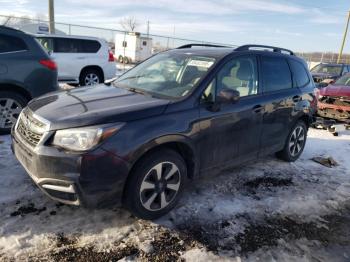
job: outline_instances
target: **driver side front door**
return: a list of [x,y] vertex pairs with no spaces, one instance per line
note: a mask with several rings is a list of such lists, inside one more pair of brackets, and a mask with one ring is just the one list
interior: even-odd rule
[[[260,106],[262,98],[260,94],[258,74],[257,58],[253,55],[235,57],[222,66],[222,67],[204,92],[200,106],[200,160],[201,170],[205,171],[212,168],[226,167],[233,166],[243,161],[257,158],[259,150],[260,138],[263,114],[262,107]],[[217,95],[223,88],[234,89],[240,92],[240,98],[238,102],[232,103],[219,104],[215,101]]]

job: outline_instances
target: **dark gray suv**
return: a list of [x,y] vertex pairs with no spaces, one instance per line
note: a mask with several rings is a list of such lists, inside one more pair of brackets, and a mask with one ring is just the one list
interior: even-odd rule
[[290,162],[297,160],[302,153],[306,142],[308,127],[313,123],[317,100],[314,93],[314,83],[305,62],[296,56],[292,51],[276,47],[248,45],[237,48],[215,48],[197,47],[193,44],[157,54],[131,69],[112,83],[52,93],[32,100],[22,112],[12,131],[12,150],[29,175],[42,191],[53,199],[67,204],[89,206],[106,206],[110,204],[123,204],[136,216],[146,219],[153,219],[165,214],[175,206],[186,184],[193,185],[192,180],[207,174],[214,176],[222,170],[261,158],[268,154],[275,153],[282,159]]
[[33,98],[58,89],[57,80],[57,68],[55,62],[51,60],[47,53],[33,37],[20,31],[6,27],[0,25],[0,134],[5,134],[10,132],[12,126],[16,121],[22,109]]

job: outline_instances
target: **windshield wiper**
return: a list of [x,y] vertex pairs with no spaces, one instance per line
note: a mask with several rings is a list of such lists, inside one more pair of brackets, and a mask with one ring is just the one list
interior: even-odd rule
[[127,80],[141,78],[146,76],[148,75],[136,75],[138,76],[133,76],[127,77],[123,79],[118,80],[121,82]]
[[127,90],[128,90],[135,93],[144,94],[142,95],[150,94],[147,92],[139,89],[133,88],[127,88]]

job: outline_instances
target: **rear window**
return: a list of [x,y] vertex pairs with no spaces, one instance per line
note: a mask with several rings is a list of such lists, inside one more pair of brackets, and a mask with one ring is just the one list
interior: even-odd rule
[[53,41],[54,39],[53,51],[57,53],[97,53],[100,48],[101,48],[101,45],[98,41],[92,40],[72,39],[64,38],[54,38]]
[[301,63],[297,61],[293,60],[289,60],[294,77],[295,80],[298,87],[303,87],[307,85],[310,81],[309,77],[304,65]]
[[0,35],[0,53],[14,52],[19,51],[27,50],[27,47],[24,41],[21,39],[17,37],[1,34]]
[[292,79],[291,74],[288,63],[287,63],[286,59],[277,57],[262,57],[262,69],[264,88],[264,92],[270,92],[292,88]]

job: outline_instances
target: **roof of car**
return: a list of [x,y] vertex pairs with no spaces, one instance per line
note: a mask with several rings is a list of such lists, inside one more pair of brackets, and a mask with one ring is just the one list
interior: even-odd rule
[[[207,56],[212,57],[218,59],[220,59],[232,53],[245,52],[249,52],[257,54],[266,54],[266,53],[279,56],[290,57],[294,59],[301,60],[303,60],[301,58],[297,56],[291,51],[286,49],[282,49],[276,48],[276,50],[272,51],[262,50],[258,50],[245,48],[251,46],[249,45],[245,45],[247,46],[242,46],[237,48],[233,47],[222,47],[218,46],[206,47],[205,46],[201,47],[186,47],[186,46],[170,50],[167,52],[178,53],[184,53],[196,55],[201,56]],[[290,54],[280,52],[281,50],[290,52]]]
[[67,38],[76,39],[89,40],[93,40],[102,41],[102,39],[101,38],[85,36],[71,35],[63,35],[47,34],[33,34],[33,36],[37,37],[41,37],[58,38]]
[[350,64],[340,63],[325,63],[323,62],[319,64],[323,65],[338,66],[348,65]]
[[184,53],[196,55],[201,56],[209,56],[215,58],[221,58],[233,52],[234,49],[232,48],[185,48],[181,49],[173,49],[168,51],[168,52],[175,53]]

